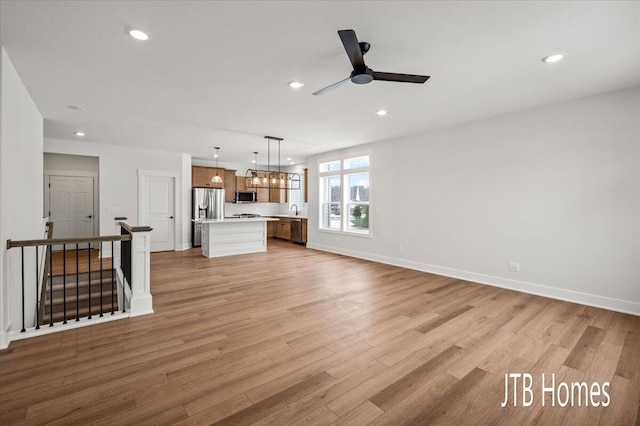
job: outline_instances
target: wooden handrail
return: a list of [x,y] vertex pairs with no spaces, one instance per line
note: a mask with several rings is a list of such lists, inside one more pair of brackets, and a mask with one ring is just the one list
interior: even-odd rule
[[114,235],[110,236],[99,236],[93,237],[71,238],[60,238],[44,239],[30,240],[12,241],[11,239],[7,240],[7,249],[10,249],[14,247],[23,247],[45,245],[53,245],[70,244],[96,242],[117,241],[127,241],[132,239],[131,235]]
[[153,230],[154,229],[148,226],[131,226],[124,222],[119,222],[118,225],[120,226],[128,232],[130,233],[135,232],[148,232]]

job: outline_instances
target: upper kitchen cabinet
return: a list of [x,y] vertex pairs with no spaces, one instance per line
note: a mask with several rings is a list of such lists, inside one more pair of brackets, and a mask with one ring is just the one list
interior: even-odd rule
[[243,176],[237,176],[235,177],[236,185],[236,191],[245,191],[246,189],[246,178]]
[[236,181],[236,171],[234,170],[225,169],[223,179],[224,177],[225,202],[235,202]]
[[[192,166],[192,187],[215,188],[223,188],[224,182],[224,169],[222,169],[198,166]],[[216,183],[211,181],[214,176],[216,176],[216,173],[223,178],[223,183]]]
[[208,177],[208,168],[204,167],[196,166],[192,166],[192,187],[204,187],[211,186],[206,184]]

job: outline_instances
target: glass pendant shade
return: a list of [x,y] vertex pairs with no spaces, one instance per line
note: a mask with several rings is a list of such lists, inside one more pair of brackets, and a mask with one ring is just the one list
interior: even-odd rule
[[[211,178],[211,182],[214,183],[221,183],[223,182],[223,178],[220,176],[219,175],[217,169],[216,171],[216,175]],[[219,162],[218,164],[219,152],[220,147],[215,147],[216,153],[214,156],[216,159],[216,167],[218,170]]]

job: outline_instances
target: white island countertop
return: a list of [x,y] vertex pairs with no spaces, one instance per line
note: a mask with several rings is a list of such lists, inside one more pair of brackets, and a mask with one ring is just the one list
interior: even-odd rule
[[267,217],[229,217],[222,219],[192,219],[192,222],[205,224],[226,223],[251,222],[256,222],[277,221],[277,218]]

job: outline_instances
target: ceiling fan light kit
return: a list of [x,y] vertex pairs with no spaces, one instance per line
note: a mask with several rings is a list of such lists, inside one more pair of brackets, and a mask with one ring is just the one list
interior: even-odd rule
[[335,89],[350,81],[356,84],[368,84],[375,80],[397,82],[424,84],[431,76],[380,72],[375,71],[365,65],[364,56],[369,50],[371,46],[368,42],[359,42],[354,30],[349,29],[347,30],[339,30],[338,34],[342,42],[353,69],[349,77],[319,90],[312,94],[318,96]]

